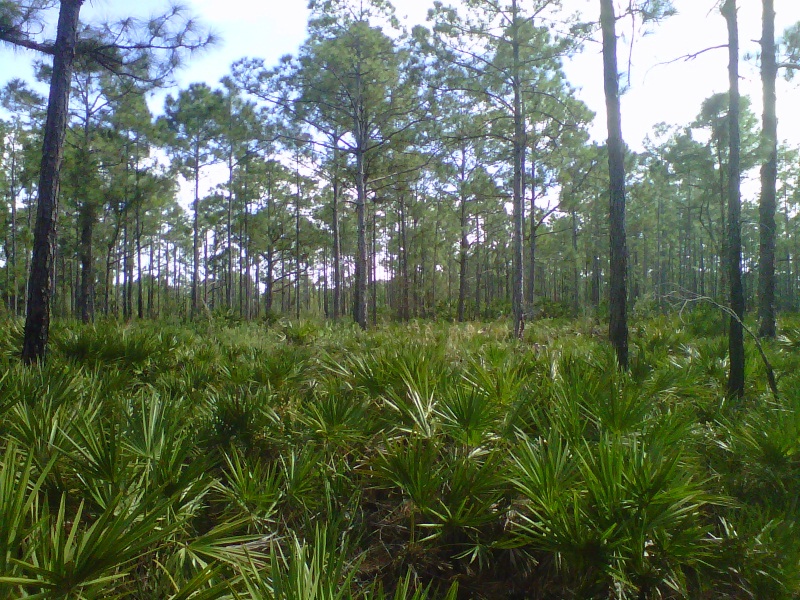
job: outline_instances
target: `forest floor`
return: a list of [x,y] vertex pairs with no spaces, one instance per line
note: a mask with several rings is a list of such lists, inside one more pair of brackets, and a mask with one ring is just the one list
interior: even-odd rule
[[384,325],[371,331],[312,322],[245,323],[213,321],[185,325],[158,323],[55,324],[46,366],[24,368],[18,360],[22,323],[6,320],[0,330],[0,598],[270,599],[409,598],[798,598],[800,588],[800,317],[782,319],[779,339],[763,347],[778,376],[778,398],[769,391],[764,366],[751,339],[747,347],[747,391],[743,399],[726,400],[727,344],[719,314],[699,312],[641,319],[631,324],[631,372],[619,373],[599,321],[542,321],[528,324],[525,341],[512,340],[506,323]]

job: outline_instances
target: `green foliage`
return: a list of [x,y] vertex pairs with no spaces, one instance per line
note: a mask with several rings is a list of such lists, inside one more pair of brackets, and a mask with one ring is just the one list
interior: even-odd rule
[[790,384],[799,366],[790,342],[794,325],[788,320],[781,330],[786,339],[766,348],[782,376],[780,401],[768,396],[755,367],[747,398],[734,406],[725,401],[725,339],[696,339],[698,323],[657,316],[638,323],[631,373],[619,373],[609,350],[594,340],[594,323],[544,321],[528,327],[525,343],[510,339],[507,325],[392,325],[367,333],[347,327],[225,324],[217,320],[194,324],[194,330],[136,325],[58,326],[48,366],[25,368],[11,361],[0,382],[0,597],[231,599],[281,598],[416,599],[475,597],[671,598],[676,597],[796,597],[800,584],[797,499],[800,495],[800,396]]

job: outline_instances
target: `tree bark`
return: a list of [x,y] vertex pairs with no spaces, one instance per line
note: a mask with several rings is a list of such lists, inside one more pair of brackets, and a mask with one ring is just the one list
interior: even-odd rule
[[576,319],[580,313],[580,275],[578,261],[578,223],[577,210],[573,209],[571,213],[572,226],[571,237],[573,253],[573,280],[572,299],[573,315]]
[[232,146],[228,156],[228,180],[226,222],[226,241],[227,269],[225,281],[225,301],[227,310],[232,310],[233,302],[233,258],[232,235],[233,207],[234,161]]
[[776,105],[777,101],[776,89],[777,69],[775,38],[775,17],[774,0],[763,0],[763,23],[761,45],[761,72],[763,88],[763,104],[762,151],[765,161],[761,168],[761,195],[759,209],[759,230],[760,234],[759,251],[759,337],[775,338],[776,333],[775,296],[776,192],[778,154]]
[[301,271],[300,264],[301,259],[300,248],[300,218],[301,186],[299,166],[300,151],[298,148],[298,153],[296,157],[296,170],[295,174],[296,178],[295,227],[295,266],[296,272],[295,276],[296,294],[295,302],[296,306],[296,317],[299,321],[301,313],[301,284],[300,275]]
[[400,316],[401,320],[406,321],[410,320],[410,283],[408,263],[409,262],[408,241],[406,222],[405,197],[402,193],[400,199],[400,236],[402,247],[400,255],[400,267],[402,286]]
[[372,230],[370,256],[370,277],[371,299],[371,314],[373,326],[377,326],[377,201],[373,197],[372,206],[372,211],[371,228]]
[[191,307],[190,318],[195,319],[198,308],[198,291],[200,252],[199,243],[199,189],[200,153],[199,149],[196,145],[194,159],[194,180],[195,184],[194,197],[192,206],[193,212],[193,229],[192,233],[193,255],[193,266],[191,286]]
[[[359,147],[356,151],[357,173],[357,197],[356,202],[357,224],[357,252],[355,268],[354,313],[354,321],[363,329],[367,328],[367,288],[368,282],[367,261],[366,224],[366,199],[367,193],[366,170],[363,140],[359,139]],[[363,135],[360,124],[356,128],[357,135],[360,139]]]
[[457,310],[457,316],[458,322],[464,322],[465,318],[465,309],[467,293],[467,259],[469,247],[469,225],[467,207],[467,196],[465,188],[466,182],[466,152],[462,147],[462,157],[460,169],[460,231],[459,264],[459,290]]
[[514,156],[513,195],[513,212],[514,230],[512,267],[513,271],[512,296],[512,309],[514,317],[514,333],[517,338],[522,338],[524,327],[524,300],[523,296],[524,276],[524,252],[523,248],[524,212],[524,170],[526,140],[525,121],[520,70],[520,56],[519,25],[517,0],[512,0],[512,20],[513,38],[512,42],[513,66]]
[[728,195],[728,238],[729,254],[728,258],[730,295],[730,307],[734,314],[730,319],[729,340],[730,366],[728,384],[728,392],[731,397],[740,397],[744,394],[745,374],[745,361],[742,320],[744,316],[745,306],[741,268],[741,236],[740,219],[741,209],[740,186],[740,126],[739,122],[740,110],[739,79],[739,41],[736,0],[726,0],[722,7],[722,11],[727,23],[729,39],[729,77],[730,89],[729,112],[728,116],[730,132]]
[[603,37],[604,83],[607,113],[608,135],[608,157],[610,181],[610,211],[609,215],[610,233],[610,314],[609,337],[615,350],[619,367],[626,370],[628,366],[627,290],[627,249],[625,227],[625,192],[624,147],[621,128],[621,111],[616,51],[617,45],[613,0],[601,0],[601,22]]
[[341,274],[340,270],[341,262],[341,246],[339,222],[339,189],[340,185],[339,176],[339,158],[338,141],[339,139],[338,134],[333,136],[333,143],[334,147],[333,156],[333,174],[332,191],[333,195],[332,202],[332,223],[333,245],[332,251],[333,257],[333,319],[338,320],[341,315]]
[[80,210],[79,219],[79,228],[80,238],[79,242],[80,266],[80,281],[78,293],[78,308],[82,322],[86,324],[92,321],[94,314],[94,284],[93,227],[95,219],[94,205],[87,198]]
[[68,109],[71,81],[76,48],[80,11],[84,0],[61,0],[44,138],[40,172],[38,205],[29,281],[28,302],[22,353],[22,361],[27,364],[45,361],[49,333],[53,270],[56,234],[60,171],[63,157],[63,146],[68,116]]
[[[141,198],[137,192],[137,202],[135,210],[135,227],[134,231],[135,237],[134,241],[136,250],[137,289],[137,319],[144,319],[144,286],[142,262],[142,241],[143,227],[141,217]],[[137,179],[138,177],[138,166],[137,168]]]
[[532,317],[536,302],[535,288],[536,280],[536,255],[537,233],[539,224],[536,217],[536,194],[535,171],[535,161],[532,160],[531,171],[531,194],[529,220],[530,221],[529,228],[528,253],[529,257],[528,264],[528,276],[525,282],[526,287],[525,302],[526,302]]
[[17,213],[16,209],[17,197],[16,178],[17,174],[16,155],[16,145],[17,141],[15,133],[13,143],[14,145],[11,152],[11,164],[9,185],[11,229],[10,233],[11,239],[11,253],[9,258],[9,262],[12,274],[12,291],[11,302],[12,314],[16,317],[19,313],[19,290],[17,274]]

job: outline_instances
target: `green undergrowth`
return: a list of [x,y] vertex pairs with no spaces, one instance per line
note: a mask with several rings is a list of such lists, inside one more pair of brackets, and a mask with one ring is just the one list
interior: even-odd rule
[[787,318],[765,351],[778,376],[779,398],[769,392],[764,368],[751,341],[748,350],[748,390],[743,400],[726,400],[727,344],[704,324],[685,316],[646,319],[632,324],[631,373],[620,373],[597,322],[542,321],[528,325],[524,342],[512,341],[506,324],[390,324],[365,333],[350,326],[278,321],[269,325],[205,322],[184,326],[149,323],[55,324],[46,366],[25,368],[18,363],[21,323],[5,322],[0,334],[0,598],[111,598],[193,600],[459,599],[797,598],[800,593],[800,320]]

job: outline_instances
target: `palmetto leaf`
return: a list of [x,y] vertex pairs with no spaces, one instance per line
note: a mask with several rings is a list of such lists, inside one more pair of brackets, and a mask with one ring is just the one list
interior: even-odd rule
[[[31,453],[25,455],[11,442],[6,448],[2,460],[0,475],[0,576],[11,577],[17,575],[16,561],[28,559],[30,548],[25,546],[25,540],[41,526],[39,515],[38,498],[39,492],[55,459],[55,456],[37,476]],[[1,579],[6,585],[15,583],[5,579]]]
[[62,497],[57,513],[48,517],[48,524],[39,529],[30,554],[27,558],[16,562],[20,570],[30,581],[23,587],[30,588],[33,596],[85,592],[101,587],[112,591],[116,582],[123,578],[136,560],[145,553],[154,551],[180,525],[179,521],[167,519],[175,499],[147,499],[132,506],[126,505],[122,496],[118,496],[102,513],[93,518],[85,514],[84,505],[79,506],[74,517],[68,517],[66,497]]

